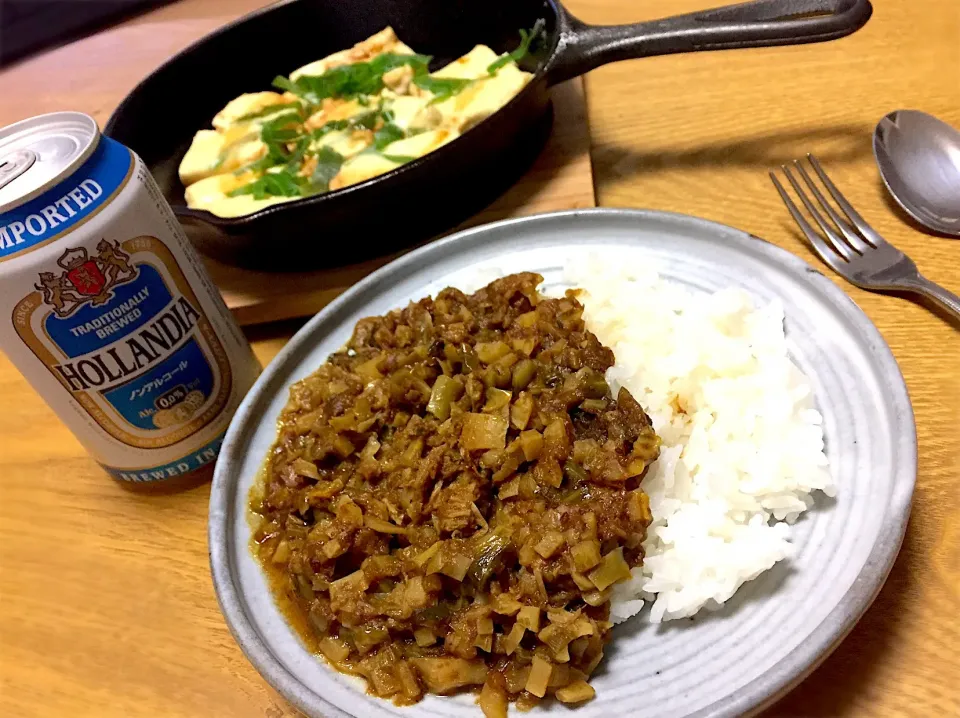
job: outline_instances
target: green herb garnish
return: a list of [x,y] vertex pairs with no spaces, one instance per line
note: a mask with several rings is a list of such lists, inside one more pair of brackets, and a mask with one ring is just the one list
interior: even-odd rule
[[288,172],[267,172],[257,180],[229,192],[228,196],[232,197],[249,194],[257,200],[265,199],[271,196],[299,196],[303,194],[302,187],[303,179]]
[[403,129],[392,123],[388,123],[375,132],[373,146],[377,151],[381,150],[390,144],[400,139],[404,139],[406,135]]
[[260,128],[260,138],[268,146],[287,143],[294,141],[301,135],[300,126],[302,119],[299,113],[290,111],[282,114],[262,124]]
[[299,137],[293,149],[286,159],[285,170],[294,173],[298,172],[302,161],[309,148],[311,141],[309,136],[304,135]]
[[373,130],[376,126],[379,120],[383,119],[383,114],[379,108],[374,110],[369,111],[356,115],[350,119],[350,123],[354,128],[361,129]]
[[401,66],[408,65],[412,67],[415,74],[419,73],[426,72],[429,64],[432,60],[432,56],[417,54],[406,54],[384,53],[379,55],[369,62],[375,73],[382,75]]
[[351,125],[350,120],[346,119],[334,120],[329,121],[320,127],[311,131],[310,136],[313,139],[318,139],[333,131],[340,131],[348,129]]
[[419,158],[414,156],[382,154],[384,158],[392,162],[399,164],[404,164],[412,161]]
[[330,97],[339,97],[350,98],[376,94],[383,88],[382,75],[389,71],[405,65],[411,66],[416,74],[425,73],[431,57],[417,54],[406,54],[384,53],[367,62],[349,64],[335,67],[318,76],[303,75],[294,80],[279,76],[273,80],[274,86],[302,97],[313,105],[317,105],[324,99]]
[[339,171],[344,161],[344,157],[329,147],[323,147],[315,154],[317,165],[309,179],[299,176],[299,164],[305,153],[310,139],[305,136],[291,155],[287,164],[283,169],[273,172],[266,172],[256,180],[229,192],[228,196],[252,195],[254,199],[261,200],[273,196],[295,197],[309,195],[328,191],[330,182]]
[[322,147],[316,155],[317,161],[317,165],[310,178],[311,189],[315,192],[325,192],[329,190],[329,183],[338,173],[344,161],[344,157],[329,147]]
[[393,112],[379,108],[346,119],[331,120],[320,127],[309,132],[312,139],[318,139],[333,131],[341,131],[351,129],[362,129],[373,130],[381,123],[389,123],[393,118]]
[[264,171],[269,168],[286,162],[287,158],[287,154],[280,148],[268,146],[266,154],[258,160],[238,168],[232,173],[235,175],[240,175],[249,171],[260,172]]
[[504,54],[488,66],[487,71],[489,75],[494,75],[497,71],[511,62],[518,62],[529,54],[530,47],[533,41],[543,32],[545,25],[543,18],[537,20],[534,26],[529,32],[523,29],[520,30],[521,42],[519,46],[512,52]]
[[452,78],[439,78],[426,74],[413,77],[413,82],[421,89],[431,92],[434,96],[431,104],[443,101],[460,92],[475,81],[470,79]]
[[295,94],[299,94],[301,88],[293,81],[284,76],[278,75],[273,80],[271,84],[274,87]]
[[[262,172],[269,168],[279,165],[290,163],[295,157],[298,161],[302,157],[307,145],[306,138],[301,134],[300,129],[302,118],[298,111],[290,111],[282,114],[262,124],[260,128],[260,138],[266,146],[267,151],[265,155],[259,159],[235,170],[234,174],[239,175],[249,171]],[[292,143],[297,143],[292,153],[287,147]]]

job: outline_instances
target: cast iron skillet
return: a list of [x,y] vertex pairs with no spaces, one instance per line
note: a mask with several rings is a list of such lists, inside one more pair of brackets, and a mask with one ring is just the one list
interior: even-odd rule
[[[873,10],[868,0],[762,0],[660,20],[620,26],[587,26],[553,0],[287,0],[245,17],[213,33],[175,56],[145,79],[123,101],[106,124],[105,133],[135,150],[148,166],[192,239],[202,250],[226,262],[259,268],[292,269],[335,264],[396,250],[455,225],[490,202],[525,172],[544,144],[553,121],[548,87],[613,61],[674,53],[818,42],[846,36],[864,25]],[[539,17],[545,21],[545,37],[521,66],[536,76],[510,103],[455,141],[389,173],[340,190],[268,208],[244,217],[227,219],[186,207],[176,169],[192,138],[226,102],[241,93],[269,88],[273,77],[358,42],[389,25],[415,51],[434,56],[433,70],[483,43],[499,53],[515,48],[520,28],[532,28]]]

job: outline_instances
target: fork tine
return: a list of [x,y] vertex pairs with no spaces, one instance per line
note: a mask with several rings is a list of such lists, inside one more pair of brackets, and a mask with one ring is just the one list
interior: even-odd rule
[[887,243],[862,217],[847,201],[823,170],[815,156],[808,154],[807,158],[834,199],[850,221],[859,231],[866,240],[876,248]]
[[826,242],[807,221],[780,182],[774,172],[770,171],[769,175],[783,202],[806,238],[811,248],[825,263],[839,273],[840,268],[845,262],[828,246]]
[[786,165],[782,165],[781,168],[790,183],[808,211],[826,235],[828,243],[838,255],[849,262],[854,256],[853,251],[829,225],[807,196]]
[[824,210],[836,226],[842,236],[851,247],[861,255],[873,247],[862,239],[853,228],[841,219],[832,206],[825,198],[800,162],[795,160],[794,165]]

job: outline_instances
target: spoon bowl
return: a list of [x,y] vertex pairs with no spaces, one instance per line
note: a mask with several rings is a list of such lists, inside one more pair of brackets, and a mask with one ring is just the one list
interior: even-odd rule
[[909,215],[922,225],[938,233],[960,237],[960,132],[933,116],[923,112],[912,110],[898,110],[888,114],[878,123],[873,136],[873,148],[882,179],[893,198]]

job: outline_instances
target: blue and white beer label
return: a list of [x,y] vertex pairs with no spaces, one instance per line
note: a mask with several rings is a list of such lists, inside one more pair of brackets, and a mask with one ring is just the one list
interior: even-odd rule
[[[12,301],[12,325],[17,341],[10,341],[6,324],[2,328],[3,349],[99,461],[117,478],[133,481],[153,481],[189,473],[214,460],[229,420],[260,369],[250,348],[201,266],[200,261],[146,169],[129,149],[103,136],[93,152],[74,173],[37,196],[0,216],[0,274],[4,279],[3,295]],[[11,285],[20,289],[16,296],[10,295]]]

